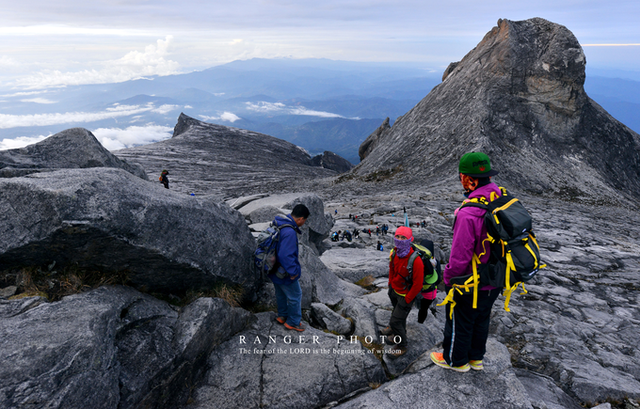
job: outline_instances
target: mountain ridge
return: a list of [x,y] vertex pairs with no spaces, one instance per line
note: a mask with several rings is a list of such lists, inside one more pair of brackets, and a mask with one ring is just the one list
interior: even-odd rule
[[[586,60],[578,41],[567,28],[539,18],[516,22],[502,19],[461,61],[450,66],[443,77],[443,81],[409,112],[396,120],[392,128],[380,138],[377,145],[358,166],[343,178],[365,179],[374,173],[389,172],[394,181],[418,185],[421,180],[452,180],[456,177],[458,160],[467,151],[483,151],[491,157],[493,166],[502,172],[495,178],[509,187],[535,194],[552,193],[570,199],[616,201],[619,195],[631,200],[640,197],[640,136],[613,118],[588,96],[584,90]],[[601,149],[604,142],[608,149]]]

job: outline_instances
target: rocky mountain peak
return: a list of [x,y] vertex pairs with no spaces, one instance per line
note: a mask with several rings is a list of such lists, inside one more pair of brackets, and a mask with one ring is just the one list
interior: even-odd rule
[[203,123],[197,120],[182,113],[181,113],[174,128],[173,138],[186,132],[193,127],[198,127]]
[[106,167],[123,169],[143,179],[147,179],[147,176],[142,168],[125,162],[114,155],[105,148],[101,144],[91,132],[83,128],[71,128],[58,133],[47,138],[40,142],[21,148],[13,149],[0,152],[0,177],[11,177],[60,169]]
[[205,194],[214,194],[224,197],[252,194],[267,191],[285,191],[292,188],[297,182],[309,181],[314,179],[334,176],[339,173],[331,168],[312,164],[310,155],[303,149],[289,142],[267,135],[247,130],[208,123],[192,118],[182,113],[174,129],[174,134],[171,139],[138,147],[125,149],[115,152],[119,157],[131,162],[140,164],[148,174],[157,175],[164,169],[169,170],[170,189],[185,193]]
[[443,81],[409,112],[398,119],[390,130],[381,133],[377,144],[350,175],[369,181],[371,175],[386,172],[397,182],[425,185],[425,181],[448,179],[456,180],[458,159],[468,151],[483,151],[490,155],[494,166],[502,172],[495,179],[500,183],[518,190],[539,194],[552,192],[563,197],[602,200],[615,196],[640,197],[640,136],[616,120],[586,95],[584,88],[586,59],[577,39],[567,28],[540,18],[521,21],[501,20],[460,62],[451,64],[443,76]]

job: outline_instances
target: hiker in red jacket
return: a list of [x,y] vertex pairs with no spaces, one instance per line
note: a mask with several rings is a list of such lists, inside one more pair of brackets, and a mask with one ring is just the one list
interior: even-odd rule
[[412,230],[408,227],[402,226],[395,231],[394,240],[395,247],[391,252],[389,274],[389,290],[388,294],[394,308],[388,327],[381,331],[381,335],[388,335],[390,340],[397,343],[391,350],[391,357],[396,357],[405,354],[407,350],[406,329],[406,320],[411,310],[415,298],[422,289],[424,277],[424,267],[421,258],[416,256],[413,266],[413,272],[410,280],[407,265],[411,255],[414,251],[411,244],[413,240]]

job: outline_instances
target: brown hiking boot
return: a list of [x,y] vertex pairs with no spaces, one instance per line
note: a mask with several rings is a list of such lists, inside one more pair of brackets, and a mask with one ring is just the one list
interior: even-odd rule
[[306,329],[302,326],[302,323],[301,323],[296,326],[289,325],[289,324],[285,322],[284,325],[284,327],[290,330],[295,330],[301,332],[302,332]]
[[392,335],[392,328],[391,330],[390,326],[388,326],[379,332],[381,333],[379,334],[387,336]]

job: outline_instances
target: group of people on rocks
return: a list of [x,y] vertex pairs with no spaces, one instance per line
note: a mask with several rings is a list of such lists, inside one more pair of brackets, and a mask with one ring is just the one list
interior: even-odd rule
[[351,242],[353,238],[358,238],[359,236],[359,232],[356,228],[353,233],[353,234],[348,230],[343,231],[341,230],[336,231],[338,232],[333,232],[330,236],[332,242],[342,241],[346,239],[347,241]]
[[[420,256],[415,258],[414,237],[411,227],[401,226],[395,230],[389,266],[388,295],[393,307],[389,325],[380,332],[394,343],[390,356],[395,357],[405,354],[408,348],[406,322],[413,305],[419,300],[418,321],[423,324],[427,316],[428,308],[436,297],[437,289],[431,287],[425,292],[424,281],[426,271],[433,271],[439,267],[439,263],[425,266]],[[432,352],[430,356],[435,365],[459,372],[482,369],[489,329],[491,309],[501,289],[487,285],[479,288],[475,306],[473,296],[468,292],[454,292],[453,302],[446,305],[446,320],[443,332],[442,352]],[[304,205],[298,204],[287,217],[277,216],[273,223],[282,228],[277,250],[277,269],[281,274],[269,274],[276,290],[277,312],[276,321],[291,330],[305,331],[301,321],[301,302],[302,294],[299,282],[301,271],[298,255],[297,235],[311,213]],[[472,274],[472,261],[476,254],[481,254],[480,263],[488,263],[491,249],[483,249],[483,240],[488,235],[483,220],[485,211],[476,207],[461,207],[457,210],[453,231],[453,238],[449,261],[442,274],[445,288],[448,292],[452,286],[451,279]],[[459,163],[459,179],[467,198],[488,198],[502,195],[501,190],[490,179],[499,172],[492,169],[489,157],[482,152],[471,152],[462,156]],[[422,245],[429,246],[433,255],[433,243],[422,241]]]

